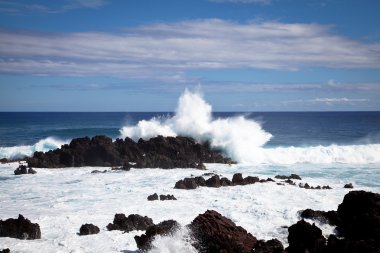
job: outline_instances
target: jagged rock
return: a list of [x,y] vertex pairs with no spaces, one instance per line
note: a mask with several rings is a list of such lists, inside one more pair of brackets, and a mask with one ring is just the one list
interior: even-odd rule
[[266,241],[261,240],[257,241],[257,243],[254,248],[254,251],[251,252],[260,253],[283,253],[284,251],[283,245],[282,244],[279,240],[275,239],[270,240]]
[[289,233],[288,238],[289,247],[286,249],[288,253],[306,253],[304,252],[313,253],[320,253],[324,252],[326,239],[323,237],[322,232],[319,228],[306,222],[302,220],[296,223],[288,228]]
[[0,253],[10,253],[10,249],[8,248],[1,250]]
[[206,181],[203,177],[199,176],[194,178],[195,182],[196,185],[199,186],[206,186]]
[[81,226],[80,229],[79,235],[85,235],[98,234],[100,231],[100,229],[96,226],[92,224],[85,224]]
[[302,218],[309,219],[318,220],[324,223],[327,223],[331,225],[336,226],[339,224],[340,224],[340,219],[338,215],[337,211],[315,211],[311,209],[307,209],[302,211],[301,211],[300,215]]
[[141,216],[137,214],[132,214],[127,217],[123,214],[115,214],[114,220],[113,223],[109,223],[106,228],[111,231],[112,230],[121,230],[127,232],[129,232],[135,230],[145,230],[150,226],[154,224],[152,219],[146,216]]
[[28,170],[28,174],[36,174],[37,173],[33,168],[29,168]]
[[196,189],[198,187],[197,180],[194,178],[185,178],[185,179],[177,181],[174,188],[177,189]]
[[151,247],[151,244],[155,237],[155,236],[159,235],[163,236],[173,234],[179,227],[179,223],[173,220],[168,220],[166,221],[160,222],[159,224],[155,225],[153,225],[147,228],[145,233],[140,236],[135,236],[134,238],[138,247],[140,251],[144,252],[148,251]]
[[221,186],[220,179],[218,175],[215,175],[210,178],[206,180],[206,186],[209,187],[219,188]]
[[286,179],[284,182],[289,184],[292,185],[296,185],[295,182],[290,179]]
[[0,237],[9,237],[28,240],[39,239],[41,238],[41,234],[40,227],[37,223],[33,223],[28,219],[24,218],[20,213],[18,219],[15,219],[11,218],[4,221],[0,219]]
[[192,138],[178,136],[176,137],[167,137],[159,136],[146,140],[140,139],[137,143],[128,137],[125,140],[119,139],[113,142],[111,138],[104,136],[96,136],[91,139],[88,137],[73,139],[70,144],[62,145],[60,149],[49,151],[45,153],[41,152],[35,152],[33,157],[27,159],[29,166],[50,168],[71,167],[94,166],[119,166],[123,170],[128,170],[132,167],[137,168],[162,168],[166,169],[173,168],[192,168],[205,169],[204,163],[223,163],[227,164],[234,163],[231,159],[225,158],[217,152],[212,150],[209,143],[198,143]]
[[338,206],[338,214],[342,222],[337,228],[341,235],[348,239],[361,240],[373,239],[380,242],[380,194],[362,191],[352,191],[345,195],[343,202]]
[[345,188],[351,189],[354,188],[352,184],[353,183],[347,183],[349,184],[345,184],[344,187]]
[[20,165],[14,172],[15,176],[16,175],[28,174],[28,170],[27,166],[23,165]]
[[280,175],[276,175],[275,177],[276,179],[287,180],[293,179],[294,180],[302,180],[300,176],[296,174],[291,174],[290,176]]
[[149,201],[151,201],[158,200],[158,196],[157,193],[155,193],[153,194],[148,196],[147,199]]
[[208,210],[203,214],[198,215],[191,223],[189,227],[194,238],[193,246],[200,252],[234,252],[247,253],[252,251],[257,242],[256,238],[249,233],[247,231],[230,220],[217,212],[212,210]]
[[231,186],[232,184],[232,183],[228,178],[222,177],[220,180],[220,185],[223,186]]
[[235,185],[243,185],[244,183],[243,177],[241,173],[235,173],[233,176],[232,180],[232,184]]
[[380,251],[380,242],[372,239],[370,240],[354,240],[344,239],[346,238],[339,239],[334,235],[330,235],[328,239],[328,242],[327,247],[325,253],[379,253]]
[[175,195],[171,195],[167,194],[169,195],[160,195],[160,199],[161,201],[168,200],[178,200],[173,196]]
[[269,182],[274,182],[276,181],[271,178],[267,178],[266,181]]

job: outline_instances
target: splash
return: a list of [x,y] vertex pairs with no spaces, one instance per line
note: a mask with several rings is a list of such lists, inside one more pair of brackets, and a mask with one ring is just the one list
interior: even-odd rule
[[150,120],[143,120],[134,126],[124,126],[120,131],[122,138],[129,137],[135,140],[140,138],[147,139],[158,135],[167,136],[175,136],[179,135],[192,137],[200,141],[208,140],[213,147],[224,150],[228,155],[241,162],[250,162],[252,153],[269,141],[272,135],[263,130],[261,126],[258,122],[247,119],[243,116],[213,119],[211,105],[205,102],[200,93],[192,92],[186,90],[179,99],[178,107],[174,116],[169,118],[162,119],[158,118],[153,118]]
[[180,96],[178,106],[173,117],[165,118],[153,118],[149,120],[142,120],[136,125],[123,127],[120,131],[122,138],[129,137],[135,140],[140,138],[147,139],[158,135],[167,136],[175,136],[179,135],[192,137],[200,141],[208,140],[214,148],[221,149],[229,156],[241,163],[256,164],[296,164],[300,163],[321,164],[339,163],[356,164],[361,164],[380,163],[380,144],[356,145],[347,145],[343,146],[337,145],[302,147],[282,147],[268,148],[263,146],[271,139],[272,135],[264,130],[259,122],[241,116],[226,118],[220,118],[214,119],[212,116],[212,107],[203,98],[199,92],[186,91]]
[[0,147],[0,158],[15,159],[17,159],[32,156],[35,151],[40,151],[45,152],[59,148],[64,144],[68,142],[66,141],[59,140],[57,139],[52,137],[48,137],[39,141],[33,145],[14,146],[12,147]]

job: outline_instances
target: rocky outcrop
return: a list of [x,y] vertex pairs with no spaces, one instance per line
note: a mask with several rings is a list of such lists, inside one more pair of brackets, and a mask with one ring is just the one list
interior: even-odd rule
[[276,179],[289,180],[293,179],[294,180],[302,180],[300,176],[296,174],[291,174],[290,176],[280,175],[276,175],[275,177]]
[[200,252],[236,252],[247,253],[252,251],[257,242],[256,238],[241,227],[236,225],[235,223],[213,210],[207,210],[204,214],[200,214],[193,220],[189,226],[195,241],[192,245]]
[[40,227],[37,223],[33,223],[28,219],[25,218],[20,214],[18,218],[16,219],[11,218],[4,221],[0,219],[0,237],[9,237],[27,240],[40,239],[41,237],[41,232]]
[[321,230],[313,224],[312,225],[305,221],[301,220],[296,223],[288,228],[289,233],[288,238],[289,247],[286,249],[288,253],[306,253],[304,252],[313,253],[324,253],[326,240],[323,236]]
[[231,159],[225,158],[217,152],[212,150],[209,143],[198,143],[194,139],[186,137],[164,137],[160,136],[146,140],[141,139],[135,143],[131,138],[119,139],[113,142],[111,138],[104,136],[96,136],[91,139],[88,137],[73,139],[70,144],[65,144],[59,149],[46,152],[35,152],[33,157],[27,159],[29,166],[41,168],[81,167],[84,166],[121,166],[122,170],[127,170],[132,167],[137,168],[162,168],[166,169],[173,168],[194,168],[205,169],[203,163],[234,163]]
[[170,200],[177,200],[174,195],[170,195],[170,194],[165,195],[161,194],[159,197],[157,193],[155,193],[153,194],[148,196],[148,201],[154,201],[160,199],[161,201]]
[[191,189],[195,189],[198,187],[203,186],[217,188],[224,186],[225,186],[248,185],[260,182],[265,182],[274,181],[271,179],[265,180],[261,180],[257,177],[248,176],[244,179],[241,173],[237,173],[233,175],[232,181],[231,182],[228,178],[222,177],[221,179],[218,175],[214,175],[208,179],[207,180],[202,177],[187,178],[177,181],[174,187],[176,189],[185,189],[189,190]]
[[172,234],[179,228],[179,223],[173,220],[167,220],[155,225],[153,225],[147,228],[145,233],[140,236],[135,236],[134,238],[138,247],[140,251],[144,252],[148,251],[151,247],[151,244],[155,237],[158,235],[164,236]]
[[331,225],[335,226],[339,225],[341,221],[338,215],[337,211],[315,211],[311,209],[307,209],[300,212],[300,216],[303,218],[308,219],[318,220],[323,223],[327,223]]
[[354,188],[352,184],[353,183],[347,183],[349,184],[345,184],[344,187],[345,188],[351,189]]
[[284,252],[284,248],[282,244],[279,240],[275,239],[272,239],[267,241],[261,240],[257,241],[253,252],[258,253],[282,253]]
[[5,248],[7,249],[0,250],[0,253],[10,253],[10,249],[9,248]]
[[127,232],[129,232],[135,230],[145,230],[150,226],[154,225],[153,220],[150,218],[146,216],[141,216],[137,214],[132,214],[127,217],[123,214],[115,214],[115,216],[113,222],[108,224],[107,227],[108,230],[121,230]]
[[352,191],[345,195],[343,202],[338,206],[338,214],[341,220],[341,224],[337,228],[341,235],[348,239],[357,240],[369,240],[373,239],[380,242],[380,194],[362,191]]
[[25,165],[20,165],[14,172],[15,175],[30,174],[35,174],[37,173],[33,168],[29,167],[29,168]]
[[96,226],[92,224],[85,224],[80,227],[79,235],[83,236],[84,235],[98,234],[100,231],[99,227]]

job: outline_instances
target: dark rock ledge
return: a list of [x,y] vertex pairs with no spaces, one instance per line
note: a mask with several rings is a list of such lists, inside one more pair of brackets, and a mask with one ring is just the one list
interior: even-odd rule
[[37,223],[33,223],[28,219],[24,218],[20,213],[17,219],[10,218],[6,220],[0,220],[0,237],[8,237],[20,239],[27,240],[41,239],[41,234],[40,227]]
[[59,149],[46,152],[35,152],[33,156],[27,159],[29,167],[46,168],[79,167],[86,166],[103,166],[108,167],[115,166],[119,166],[124,170],[131,168],[161,168],[165,169],[176,168],[192,168],[205,169],[203,163],[219,163],[230,164],[235,162],[228,158],[226,158],[216,151],[211,149],[209,143],[198,143],[194,139],[186,137],[164,137],[160,136],[146,140],[141,139],[135,143],[131,138],[119,139],[113,142],[111,138],[104,136],[96,136],[91,139],[88,137],[73,139],[70,144],[65,144]]

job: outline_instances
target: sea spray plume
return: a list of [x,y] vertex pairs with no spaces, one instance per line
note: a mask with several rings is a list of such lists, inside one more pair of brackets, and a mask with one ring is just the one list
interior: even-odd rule
[[252,162],[256,159],[255,154],[258,149],[270,140],[272,135],[264,131],[259,123],[255,121],[247,119],[243,116],[225,118],[213,119],[212,114],[212,107],[203,98],[199,92],[192,92],[186,89],[179,99],[179,103],[174,116],[166,119],[153,118],[147,121],[142,119],[137,125],[123,127],[120,131],[122,138],[129,137],[135,140],[140,138],[147,139],[158,135],[167,136],[175,136],[180,135],[192,137],[200,141],[209,141],[213,147],[224,150],[230,156],[240,162]]

